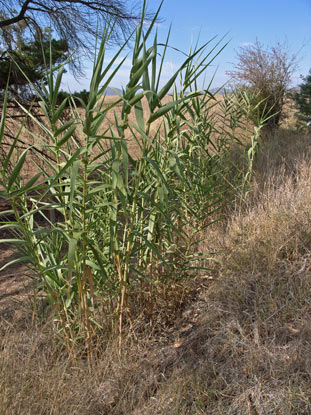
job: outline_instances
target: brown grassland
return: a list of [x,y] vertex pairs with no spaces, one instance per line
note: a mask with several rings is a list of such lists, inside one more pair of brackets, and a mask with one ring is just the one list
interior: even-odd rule
[[[186,281],[183,287],[178,286],[162,293],[155,299],[154,316],[146,322],[143,310],[138,310],[139,317],[125,335],[122,356],[117,355],[117,337],[112,334],[103,339],[93,360],[89,363],[82,359],[74,366],[60,343],[56,341],[48,324],[33,316],[31,310],[31,288],[23,265],[7,268],[0,276],[0,415],[74,415],[225,414],[266,414],[289,415],[311,413],[311,146],[310,135],[291,130],[288,124],[261,140],[255,164],[251,187],[246,199],[238,198],[223,211],[223,220],[206,229],[207,240],[198,247],[201,251],[216,252],[219,261],[211,263],[209,272]],[[0,257],[2,266],[15,253],[3,246]],[[237,149],[231,153],[237,164],[244,164],[243,157]],[[133,142],[130,147],[133,156],[140,157]],[[29,160],[28,173],[33,174],[31,160]]]

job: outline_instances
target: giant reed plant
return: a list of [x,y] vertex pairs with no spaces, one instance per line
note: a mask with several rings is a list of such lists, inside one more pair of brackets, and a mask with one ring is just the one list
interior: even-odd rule
[[[87,103],[66,97],[60,104],[58,99],[64,67],[49,70],[37,93],[44,120],[35,117],[30,110],[22,107],[26,118],[32,119],[39,132],[29,131],[44,150],[36,155],[42,160],[38,165],[38,173],[28,181],[24,180],[23,169],[26,159],[34,148],[28,148],[19,155],[12,169],[7,168],[17,153],[18,139],[28,127],[22,124],[10,149],[1,160],[0,196],[10,204],[10,209],[1,213],[1,230],[8,230],[11,237],[0,241],[13,244],[21,255],[6,265],[2,269],[18,262],[25,262],[33,271],[39,292],[46,297],[53,313],[55,328],[61,336],[70,355],[74,357],[77,344],[83,344],[90,358],[99,332],[117,326],[120,334],[120,352],[122,348],[122,333],[125,322],[131,323],[133,312],[128,297],[134,293],[138,303],[148,298],[148,307],[152,310],[153,294],[160,284],[168,284],[188,275],[202,265],[202,258],[196,250],[200,232],[214,220],[216,211],[226,202],[226,187],[223,177],[226,173],[222,159],[226,147],[223,136],[214,127],[208,115],[216,101],[207,90],[197,90],[197,80],[221,50],[221,43],[207,51],[208,43],[192,50],[165,85],[161,86],[162,72],[169,43],[169,34],[165,44],[158,45],[157,34],[152,35],[158,13],[148,26],[144,26],[144,5],[141,22],[137,26],[132,54],[132,66],[128,83],[123,92],[113,103],[105,104],[104,93],[126,60],[122,57],[127,41],[107,64],[106,49],[113,27],[106,28],[96,55]],[[120,102],[122,106],[121,114],[115,113],[113,126],[103,131],[102,123]],[[0,145],[5,137],[7,94],[4,100],[0,129]],[[140,151],[139,159],[134,159],[128,149],[128,137],[136,141]],[[70,115],[65,122],[63,116],[70,100]],[[128,122],[130,113],[135,113],[135,123]],[[173,93],[169,101],[162,102],[172,89]],[[176,82],[180,81],[180,89],[177,93]]]

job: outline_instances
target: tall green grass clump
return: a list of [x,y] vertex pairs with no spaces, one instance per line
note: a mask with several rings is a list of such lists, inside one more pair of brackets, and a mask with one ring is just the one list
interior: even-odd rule
[[[210,50],[206,50],[209,42],[192,50],[166,84],[161,86],[162,72],[169,43],[169,34],[164,45],[158,43],[157,34],[152,35],[159,10],[151,24],[144,25],[145,5],[141,21],[137,26],[132,54],[132,66],[129,80],[122,94],[115,102],[105,105],[104,91],[113,81],[126,58],[122,57],[127,41],[109,62],[105,61],[106,50],[113,28],[108,26],[103,34],[94,65],[87,102],[67,97],[60,103],[58,98],[64,67],[49,70],[37,93],[44,119],[36,117],[24,107],[25,116],[34,122],[40,132],[28,131],[46,151],[35,154],[42,160],[38,164],[39,173],[26,182],[22,170],[28,155],[37,149],[30,147],[19,154],[16,163],[11,163],[17,152],[17,142],[27,128],[26,123],[22,124],[8,153],[1,159],[0,197],[10,203],[10,209],[1,213],[1,230],[9,231],[10,237],[0,242],[13,244],[21,255],[2,268],[24,261],[33,270],[38,292],[46,298],[54,316],[53,322],[70,355],[74,358],[77,345],[82,345],[91,358],[99,333],[117,326],[120,335],[120,351],[122,351],[122,332],[125,324],[130,324],[133,316],[133,297],[151,310],[153,306],[153,295],[161,284],[172,284],[200,269],[204,255],[197,252],[203,230],[215,220],[215,213],[225,204],[229,194],[225,178],[228,168],[223,161],[232,140],[231,136],[219,131],[212,122],[212,107],[217,103],[211,93],[197,88],[198,77],[203,73],[224,46],[219,42]],[[101,127],[108,114],[122,103],[122,114],[114,113],[114,124],[103,132]],[[128,137],[135,140],[140,150],[140,158],[134,159],[128,149]],[[1,118],[0,137],[2,143],[5,136],[7,94]],[[63,116],[70,103],[70,116],[65,122]],[[130,124],[129,115],[134,113],[136,122]],[[168,102],[163,100],[171,90],[173,94]]]

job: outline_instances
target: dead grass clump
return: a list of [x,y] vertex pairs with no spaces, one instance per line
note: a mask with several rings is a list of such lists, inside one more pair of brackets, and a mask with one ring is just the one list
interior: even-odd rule
[[[279,187],[288,176],[295,178],[296,174],[300,171],[300,160],[309,160],[311,156],[311,135],[300,133],[291,130],[279,129],[268,133],[262,136],[259,141],[253,167],[253,172],[256,177],[256,181],[252,183],[251,199],[247,201],[248,206],[259,190],[260,194],[272,186]],[[245,175],[248,168],[247,152],[250,146],[250,142],[247,146],[250,137],[244,137],[243,142],[247,144],[244,150],[239,144],[233,144],[229,157],[229,162],[236,168],[231,168],[232,172],[230,177],[234,187],[239,172],[243,178],[243,171]]]
[[52,335],[44,334],[41,330],[28,326],[27,330],[20,331],[2,324],[1,329],[0,358],[0,415],[35,414],[95,414],[90,393],[94,382],[91,376],[86,376],[82,369],[77,367],[73,368],[68,358],[59,346],[53,340]]
[[135,408],[140,407],[154,395],[159,385],[165,378],[165,373],[168,369],[164,363],[167,352],[162,345],[163,341],[158,330],[155,335],[151,327],[148,334],[137,342],[133,334],[124,340],[122,357],[118,355],[118,339],[103,339],[102,346],[97,351],[97,356],[93,361],[88,363],[83,360],[78,361],[73,365],[61,344],[55,342],[55,337],[52,333],[30,325],[24,330],[14,328],[3,323],[0,328],[1,332],[0,355],[0,415],[34,414],[71,415],[77,414],[90,415],[125,415],[131,413]]
[[[234,270],[240,272],[246,269],[253,274],[271,271],[283,260],[294,261],[309,252],[311,241],[311,232],[310,223],[311,215],[309,207],[311,202],[311,171],[309,163],[306,159],[300,159],[294,176],[286,177],[282,169],[274,180],[274,176],[267,180],[264,192],[259,192],[257,187],[257,195],[252,202],[253,206],[246,215],[242,214],[236,216],[230,225],[227,243],[235,248],[226,259],[226,264],[231,266]],[[282,184],[278,185],[280,174],[283,178]]]
[[261,186],[261,191],[265,187],[271,186],[271,176],[274,184],[278,186],[284,181],[284,175],[294,177],[300,170],[300,161],[304,159],[306,160],[310,160],[311,154],[311,139],[310,135],[304,134],[297,134],[297,132],[283,129],[280,129],[273,132],[263,138],[259,145],[259,150],[256,159],[254,169],[256,173],[256,184]]

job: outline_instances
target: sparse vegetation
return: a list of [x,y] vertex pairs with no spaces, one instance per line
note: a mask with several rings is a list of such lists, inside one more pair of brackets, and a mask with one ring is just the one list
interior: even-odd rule
[[[37,117],[31,108],[23,108],[25,118],[15,131],[6,111],[6,94],[0,127],[1,148],[0,197],[6,208],[0,212],[2,245],[8,252],[1,265],[9,284],[13,284],[12,272],[32,278],[34,283],[27,286],[29,301],[3,306],[6,292],[0,298],[0,415],[33,414],[133,415],[166,414],[267,414],[290,415],[310,413],[310,343],[311,199],[311,142],[308,136],[296,131],[272,130],[265,140],[260,140],[267,114],[257,93],[227,94],[220,101],[206,90],[197,90],[196,81],[212,56],[204,46],[191,51],[184,63],[163,88],[159,87],[167,45],[159,47],[156,36],[150,40],[152,25],[138,25],[132,59],[133,65],[129,82],[122,95],[106,102],[103,93],[116,72],[110,71],[123,49],[105,66],[105,48],[109,39],[109,30],[103,35],[87,97],[59,96],[62,71],[51,68],[46,81],[37,92],[43,117]],[[24,171],[26,163],[37,159],[36,174],[29,178]],[[35,138],[35,145],[21,150],[18,145],[29,136]],[[6,147],[9,122],[16,136]],[[134,140],[139,151],[135,156],[128,148]],[[213,50],[215,57],[223,47],[220,41]],[[28,117],[33,123],[31,128],[24,122]],[[179,92],[174,84],[181,79]]]

